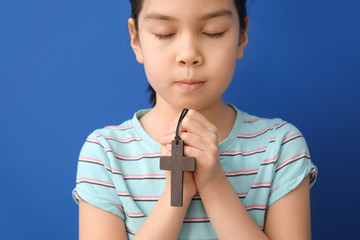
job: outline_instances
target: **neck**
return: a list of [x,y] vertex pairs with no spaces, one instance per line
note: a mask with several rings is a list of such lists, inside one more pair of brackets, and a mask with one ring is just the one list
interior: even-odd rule
[[[152,138],[156,140],[160,137],[167,127],[169,123],[173,121],[177,117],[178,117],[183,108],[177,108],[168,104],[169,103],[164,102],[159,99],[156,105],[144,116],[139,120],[145,130]],[[217,127],[218,131],[219,143],[227,137],[231,130],[235,121],[236,113],[233,108],[224,103],[222,99],[213,104],[202,108],[198,108],[194,109],[205,117],[213,124]]]

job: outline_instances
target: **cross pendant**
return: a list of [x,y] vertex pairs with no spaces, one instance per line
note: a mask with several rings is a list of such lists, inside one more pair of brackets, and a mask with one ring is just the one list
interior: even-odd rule
[[178,145],[174,139],[172,142],[172,151],[171,156],[160,156],[160,170],[171,170],[171,206],[180,207],[183,205],[183,179],[184,171],[195,171],[195,157],[187,157],[183,156],[184,148],[184,143],[182,140],[178,140]]

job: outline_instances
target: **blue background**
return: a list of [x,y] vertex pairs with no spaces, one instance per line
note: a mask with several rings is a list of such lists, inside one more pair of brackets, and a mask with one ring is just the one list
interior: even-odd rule
[[[2,0],[0,4],[0,182],[1,191],[0,239],[77,239],[78,209],[72,198],[71,193],[75,183],[77,160],[80,149],[87,136],[92,130],[109,125],[118,124],[131,117],[137,109],[149,107],[146,80],[142,66],[137,63],[130,47],[126,20],[131,13],[128,1],[61,0],[57,1],[33,0]],[[360,6],[359,1],[293,1],[283,0],[273,1],[255,0],[250,11],[249,41],[244,57],[238,64],[233,82],[223,98],[246,112],[265,117],[280,117],[296,125],[306,137],[313,161],[319,168],[318,180],[311,192],[313,239],[349,239],[358,234],[360,197],[357,176],[359,165],[359,127],[360,33],[358,13]]]

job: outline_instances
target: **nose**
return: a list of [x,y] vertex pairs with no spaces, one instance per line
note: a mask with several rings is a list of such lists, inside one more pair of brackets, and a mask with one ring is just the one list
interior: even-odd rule
[[199,48],[197,45],[195,40],[190,38],[188,38],[183,40],[183,44],[180,45],[179,48],[176,61],[177,61],[178,65],[186,67],[193,67],[201,65],[203,62],[203,57]]

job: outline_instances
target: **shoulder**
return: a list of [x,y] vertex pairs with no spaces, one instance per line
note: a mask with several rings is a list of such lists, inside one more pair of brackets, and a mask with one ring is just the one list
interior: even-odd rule
[[109,125],[93,130],[86,138],[81,151],[81,155],[94,155],[95,153],[98,155],[101,153],[106,154],[107,156],[111,155],[120,149],[124,148],[123,145],[127,145],[132,142],[138,141],[140,140],[135,129],[136,127],[133,120],[136,116],[136,112],[133,119],[129,119],[125,121],[118,125]]
[[130,142],[136,140],[136,129],[139,128],[138,120],[136,119],[146,110],[140,110],[134,114],[132,118],[122,122],[121,124],[115,125],[108,125],[94,130],[88,135],[87,140],[91,142],[92,141],[96,143],[105,141],[113,141],[121,143],[125,143]]
[[302,135],[298,129],[292,124],[287,121],[280,118],[271,118],[261,117],[254,115],[249,114],[245,112],[238,110],[241,116],[241,121],[238,123],[241,124],[241,131],[238,136],[239,138],[250,139],[260,139],[264,138],[269,140],[269,136],[271,141],[280,140],[278,139],[283,139],[292,135],[293,137]]

